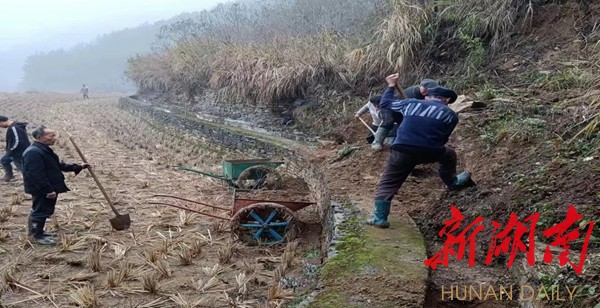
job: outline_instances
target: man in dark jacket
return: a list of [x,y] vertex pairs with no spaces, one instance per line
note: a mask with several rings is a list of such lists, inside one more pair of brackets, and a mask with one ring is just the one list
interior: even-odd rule
[[13,161],[18,171],[22,171],[22,155],[25,150],[30,144],[27,134],[27,123],[10,121],[6,116],[0,116],[0,128],[7,128],[6,139],[6,154],[0,159],[0,163],[2,164],[5,174],[3,180],[8,182],[14,179],[12,164]]
[[26,149],[23,155],[24,165],[23,172],[25,192],[31,194],[33,203],[31,212],[29,218],[29,231],[30,239],[34,242],[45,245],[54,244],[54,240],[50,239],[54,235],[44,232],[44,226],[46,221],[54,212],[58,194],[67,192],[70,189],[66,186],[64,176],[62,172],[73,172],[77,175],[81,170],[91,167],[87,164],[66,164],[61,162],[50,146],[55,144],[57,134],[53,131],[42,126],[35,130],[32,134],[35,140],[31,146]]
[[394,88],[398,78],[398,73],[387,77],[388,88],[384,93],[381,103],[382,108],[390,109],[397,113],[402,113],[403,118],[392,146],[390,156],[375,193],[375,211],[372,218],[367,223],[376,227],[385,228],[389,227],[388,218],[392,199],[417,164],[440,163],[438,172],[440,177],[449,190],[456,190],[475,184],[471,181],[470,173],[466,172],[456,175],[457,156],[454,150],[445,146],[459,119],[456,113],[447,106],[456,95],[454,91],[441,87],[429,88],[424,100],[414,99],[394,100]]
[[[381,107],[380,115],[382,122],[375,134],[375,138],[372,144],[372,148],[378,151],[382,149],[384,140],[392,129],[395,123],[399,125],[402,120],[402,115],[398,113],[394,113],[388,107]],[[414,85],[403,90],[408,100],[409,98],[423,100],[427,93],[427,89],[439,87],[438,82],[432,79],[423,79],[419,85]],[[456,93],[454,93],[454,97],[451,99],[450,104],[456,100]],[[396,96],[395,98],[400,98]]]

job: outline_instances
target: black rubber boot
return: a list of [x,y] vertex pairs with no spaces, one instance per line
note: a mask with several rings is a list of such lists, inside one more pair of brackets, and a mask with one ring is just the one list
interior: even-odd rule
[[55,244],[55,241],[49,238],[44,236],[44,228],[46,219],[32,219],[30,216],[29,223],[29,233],[31,242],[43,245],[51,245]]

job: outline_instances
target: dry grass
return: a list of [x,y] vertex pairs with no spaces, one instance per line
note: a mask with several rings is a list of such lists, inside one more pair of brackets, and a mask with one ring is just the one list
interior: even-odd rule
[[497,50],[512,32],[514,28],[520,11],[527,12],[532,15],[534,10],[527,1],[509,0],[468,0],[466,1],[454,1],[445,7],[440,15],[446,18],[453,20],[457,18],[460,20],[460,30],[465,34],[469,34],[475,37],[490,38],[490,46],[492,51]]
[[[582,121],[583,128],[578,131],[570,140],[569,143],[582,137],[585,138],[589,138],[597,135],[600,130],[600,95],[594,99],[590,105],[586,108],[589,115]],[[596,151],[600,149],[600,148],[595,149]]]
[[82,271],[70,276],[68,279],[68,281],[73,282],[86,282],[90,281],[96,277],[97,275],[97,273],[86,271]]
[[167,260],[160,258],[162,259],[160,259],[153,263],[149,263],[148,265],[149,265],[155,269],[161,276],[167,278],[171,276],[171,272],[169,264]]
[[226,243],[226,244],[219,248],[218,252],[217,253],[218,259],[221,264],[230,264],[233,256],[232,244],[230,243]]
[[99,307],[97,300],[96,294],[95,290],[93,286],[83,286],[85,287],[77,288],[71,292],[69,296],[72,301],[77,305],[81,307],[92,308]]
[[245,259],[242,262],[242,268],[247,275],[251,275],[256,274],[259,270],[259,268],[258,263],[254,262],[250,262],[249,260]]
[[112,269],[107,272],[107,284],[110,288],[114,288],[119,287],[122,282],[126,280],[133,275],[133,267],[129,262],[125,260],[120,262],[118,269]]
[[211,229],[207,229],[207,235],[201,234],[200,233],[201,239],[201,240],[205,245],[212,246],[216,243],[215,239],[214,239],[210,230]]
[[[247,283],[244,291],[244,281],[257,278],[246,273],[244,278],[235,266],[220,266],[218,250],[224,247],[230,252],[221,255],[231,264],[239,263],[238,254],[252,260],[270,250],[226,244],[229,234],[221,234],[213,219],[181,215],[176,211],[147,204],[150,194],[158,192],[172,193],[176,188],[182,195],[193,196],[202,195],[202,200],[215,204],[229,201],[229,194],[213,181],[173,170],[174,159],[184,161],[186,155],[191,156],[188,142],[197,142],[196,137],[186,136],[179,139],[115,107],[116,100],[95,101],[90,103],[53,101],[54,95],[24,96],[20,102],[18,98],[7,105],[2,102],[0,93],[0,106],[7,112],[36,126],[41,123],[55,123],[55,127],[62,135],[66,132],[81,136],[76,140],[88,158],[96,167],[97,174],[105,187],[118,203],[119,210],[130,212],[134,223],[128,231],[113,231],[107,219],[113,215],[100,195],[92,178],[83,174],[65,179],[72,191],[62,196],[51,221],[53,227],[60,235],[58,247],[42,247],[28,243],[22,218],[27,217],[30,208],[22,206],[8,206],[11,197],[21,193],[22,187],[6,185],[0,192],[0,200],[7,201],[0,211],[9,219],[0,225],[0,283],[10,295],[4,294],[4,305],[8,300],[16,306],[65,307],[78,305],[71,295],[82,305],[93,306],[92,288],[102,306],[123,307],[127,306],[152,307],[176,306],[170,294],[194,306],[202,298],[201,306],[211,307],[227,305],[222,292],[241,297],[240,303],[265,296],[266,284]],[[65,147],[69,144],[64,141],[54,146],[54,150],[67,162],[78,161],[77,154],[71,149],[71,156],[66,155]],[[209,155],[198,148],[205,165],[217,165],[222,161],[223,153]],[[153,191],[140,190],[139,183],[148,182]],[[41,104],[34,107],[25,104],[38,100]],[[194,283],[180,283],[193,277]],[[197,267],[180,265],[197,263]],[[96,196],[89,200],[89,191]],[[179,148],[180,154],[175,153],[174,148]],[[237,154],[232,159],[243,158]],[[107,176],[110,170],[114,177]]]
[[229,307],[238,308],[250,308],[257,307],[258,302],[255,300],[246,300],[240,299],[240,297],[239,296],[234,298],[230,297],[226,292],[224,294],[225,298],[228,303]]
[[53,215],[51,218],[51,224],[53,229],[59,231],[57,230],[61,230],[61,226],[59,221],[56,215]]
[[114,243],[110,246],[113,248],[114,258],[115,260],[119,260],[123,259],[129,248],[124,245],[115,243]]
[[[396,72],[405,72],[412,67],[410,65],[414,58],[415,54],[417,50],[422,43],[421,30],[428,22],[428,14],[424,9],[405,0],[395,0],[393,3],[393,13],[389,14],[380,24],[371,41],[367,44],[359,48],[354,50],[348,55],[348,59],[351,70],[357,74],[375,78],[377,82],[381,82],[382,75],[387,73]],[[368,79],[367,82],[373,82]]]
[[162,255],[159,251],[155,250],[149,250],[151,251],[146,251],[143,256],[141,256],[142,259],[149,263],[155,263],[159,261],[162,256]]
[[116,270],[112,269],[107,272],[106,282],[107,280],[107,286],[111,288],[114,288],[119,286],[122,281],[122,280],[119,274]]
[[202,241],[195,238],[191,245],[190,250],[194,257],[195,256],[199,256],[202,252],[202,248],[203,248],[205,244],[206,243]]
[[[429,73],[432,65],[426,57],[439,58],[441,62],[434,64],[443,67],[453,66],[459,72],[466,68],[480,70],[486,59],[488,51],[494,52],[502,49],[510,36],[519,25],[526,27],[532,23],[536,12],[532,1],[506,0],[464,0],[426,1],[424,5],[408,0],[393,0],[385,4],[381,14],[365,17],[365,33],[375,33],[370,37],[355,37],[333,32],[327,27],[301,35],[289,37],[283,35],[271,40],[230,42],[223,44],[220,39],[204,33],[179,41],[161,53],[155,53],[133,59],[129,64],[128,76],[136,82],[141,92],[150,91],[182,97],[186,107],[193,102],[193,95],[198,95],[209,86],[219,91],[219,101],[240,102],[286,108],[292,100],[309,96],[317,97],[331,90],[337,92],[349,90],[366,93],[373,87],[380,88],[384,74],[400,72],[403,77],[401,83],[406,84]],[[448,49],[453,51],[449,63]]]
[[168,255],[171,248],[173,244],[173,242],[171,239],[167,238],[163,238],[163,239],[159,248],[158,247],[158,252],[164,254],[164,255]]
[[222,273],[224,270],[219,263],[218,263],[211,267],[203,267],[202,270],[203,274],[209,277],[214,277]]
[[210,231],[211,229],[214,234],[222,234],[228,231],[229,229],[229,223],[225,221],[215,221],[211,226]]
[[[77,240],[75,235],[69,235],[62,233],[59,235],[61,246],[61,252],[69,252],[78,251],[82,249],[87,246],[86,240],[85,239],[81,239]],[[90,251],[91,252],[93,251],[93,247]]]
[[0,229],[0,242],[4,242],[10,237],[10,233],[7,231],[3,229]]
[[119,275],[123,276],[125,280],[126,279],[130,277],[133,276],[134,272],[134,270],[133,265],[126,260],[124,260],[119,263]]
[[11,204],[11,206],[5,206],[1,208],[0,209],[0,222],[6,222],[11,218],[14,213],[14,208]]
[[294,264],[294,260],[298,246],[298,242],[297,241],[293,241],[293,242],[288,243],[284,252],[282,255],[282,263],[283,265],[284,263],[287,268],[292,268]]
[[14,266],[13,268],[9,268],[4,271],[2,276],[2,280],[3,284],[4,285],[13,290],[18,290],[17,286],[20,284],[19,279],[21,279],[16,277]]
[[273,280],[275,285],[276,285],[284,278],[286,273],[287,273],[288,269],[287,265],[284,263],[281,264],[275,268],[275,270],[273,274]]
[[219,289],[223,286],[219,278],[215,276],[211,277],[206,279],[201,279],[196,282],[195,285],[196,290],[197,290],[203,293],[216,291],[214,290]]
[[193,260],[196,255],[194,254],[192,250],[188,248],[183,248],[178,254],[179,260],[181,265],[186,266],[193,264]]
[[207,298],[202,298],[195,300],[190,299],[185,297],[179,293],[176,294],[169,297],[172,302],[178,307],[183,308],[189,308],[202,307],[209,306],[210,304]]
[[235,278],[237,285],[238,290],[238,294],[244,297],[247,295],[248,291],[247,285],[250,280],[250,278],[244,273],[239,273]]
[[273,286],[271,287],[270,287],[267,295],[267,299],[269,303],[276,304],[293,299],[292,291],[283,289],[278,286]]
[[21,205],[23,201],[23,196],[20,194],[16,194],[12,196],[11,200],[10,205]]
[[197,214],[192,212],[181,210],[178,211],[179,215],[179,226],[183,227],[186,226],[190,225],[197,217]]
[[344,55],[348,50],[344,39],[330,33],[322,33],[318,35],[296,38],[285,40],[276,40],[268,44],[256,45],[258,44],[231,45],[221,48],[215,56],[215,60],[212,64],[213,73],[210,79],[211,87],[223,89],[224,98],[236,100],[245,99],[253,103],[264,103],[274,107],[278,101],[304,96],[310,87],[320,83],[341,84],[340,72],[346,72],[339,69],[344,60]]
[[140,279],[142,283],[143,290],[151,294],[157,294],[160,290],[161,287],[160,284],[159,278],[156,272],[152,271],[147,273],[140,277]]
[[88,252],[87,257],[87,267],[94,272],[99,272],[102,270],[101,263],[101,257],[103,248],[102,244],[96,241],[92,244],[92,246]]

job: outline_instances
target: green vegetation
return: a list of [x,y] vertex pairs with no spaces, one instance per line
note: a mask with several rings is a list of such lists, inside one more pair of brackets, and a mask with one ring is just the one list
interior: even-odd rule
[[[427,278],[427,269],[422,266],[422,260],[425,255],[425,246],[423,237],[417,229],[394,216],[389,218],[393,229],[389,230],[367,227],[361,222],[367,218],[354,215],[338,227],[344,235],[336,246],[337,254],[326,262],[321,270],[321,279],[327,286],[323,292],[319,293],[311,307],[356,307],[352,300],[354,287],[349,288],[349,281],[365,283],[370,279],[384,276],[400,283],[414,281]],[[347,202],[344,206],[353,206]]]
[[490,124],[479,128],[480,132],[479,139],[489,147],[505,143],[517,145],[530,144],[542,138],[549,137],[550,132],[547,128],[547,122],[544,118],[545,110],[542,106],[515,104],[496,104],[496,113],[489,123]]

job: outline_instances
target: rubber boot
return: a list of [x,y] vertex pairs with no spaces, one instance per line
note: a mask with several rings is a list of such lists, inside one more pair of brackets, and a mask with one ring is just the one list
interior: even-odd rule
[[44,236],[44,228],[46,219],[32,219],[30,216],[29,223],[29,228],[30,240],[31,242],[43,245],[51,245],[55,244],[55,241],[49,238]]
[[472,179],[471,178],[471,173],[466,171],[465,171],[455,177],[453,182],[452,184],[449,188],[450,191],[457,191],[465,188],[474,186],[476,185]]
[[383,143],[390,130],[391,129],[384,128],[380,126],[377,130],[375,136],[374,140],[371,146],[373,150],[380,151],[383,147]]
[[381,200],[375,200],[375,211],[373,214],[372,218],[366,221],[367,224],[380,228],[389,228],[389,222],[387,221],[389,213],[390,213],[391,201]]
[[43,233],[43,237],[56,238],[58,237],[58,234],[54,232],[48,232],[44,231]]

